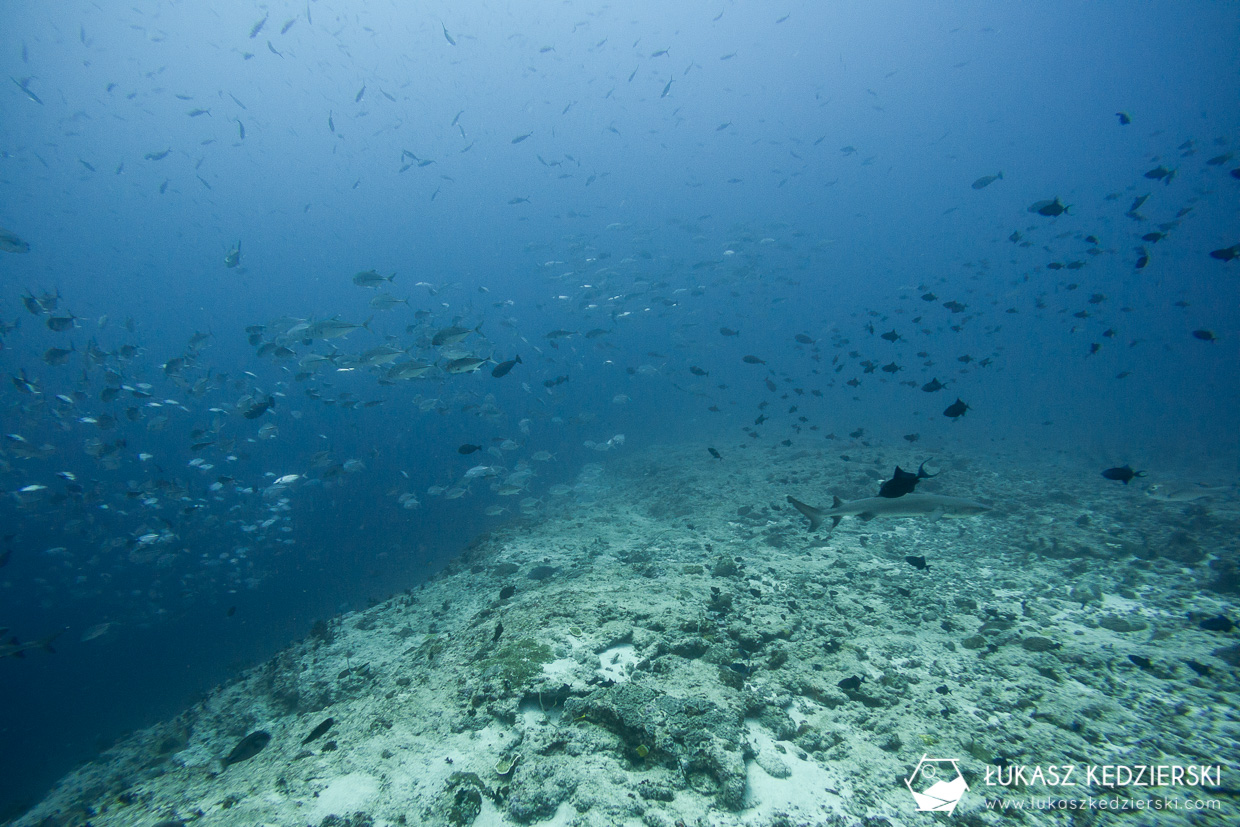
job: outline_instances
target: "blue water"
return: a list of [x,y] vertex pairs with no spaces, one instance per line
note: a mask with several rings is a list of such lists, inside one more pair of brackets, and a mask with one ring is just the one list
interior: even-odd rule
[[[0,624],[23,643],[63,630],[52,647],[0,660],[0,813],[19,811],[65,771],[126,731],[174,714],[218,682],[307,633],[313,622],[418,584],[472,539],[609,454],[594,448],[623,433],[622,451],[684,440],[816,440],[850,434],[985,455],[998,444],[1071,453],[1090,462],[1227,480],[1238,470],[1239,265],[1208,254],[1240,242],[1240,86],[1236,85],[1240,10],[1230,3],[719,3],[701,4],[15,3],[6,8],[0,55],[8,81],[0,94],[0,225],[30,245],[29,253],[0,253],[3,431],[0,514],[8,562],[0,571]],[[492,362],[475,374],[392,381],[347,359],[386,342],[427,363],[447,361],[429,336],[455,323],[483,329],[461,347]],[[457,500],[427,490],[456,487],[475,464],[519,471],[526,463],[538,473],[510,497],[477,478]],[[280,336],[294,321],[336,318],[370,326],[327,342]],[[396,278],[379,291],[354,285],[352,275],[372,269]],[[294,352],[260,357],[246,327]],[[1058,198],[1071,209],[1057,218],[1029,213],[1030,204]],[[55,310],[28,312],[22,298],[60,294]],[[276,407],[251,421],[241,411],[271,393]],[[409,301],[384,311],[368,306],[378,291]],[[941,413],[958,396],[972,407],[958,422]],[[523,363],[500,379],[490,369],[520,353]],[[44,360],[50,347],[73,349],[62,366]],[[296,363],[311,353],[337,360],[305,370]],[[77,319],[62,333],[45,323],[68,312]],[[1144,176],[1161,165],[1176,172],[1170,183]],[[211,335],[194,353],[187,344],[196,331]],[[278,476],[302,479],[264,495]],[[1142,194],[1141,221],[1124,214]],[[238,267],[224,260],[240,241]]]

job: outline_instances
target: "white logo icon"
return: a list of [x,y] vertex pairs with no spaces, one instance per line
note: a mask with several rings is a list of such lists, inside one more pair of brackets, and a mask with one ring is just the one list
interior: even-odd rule
[[958,759],[945,759],[931,758],[924,754],[912,773],[904,782],[916,801],[918,811],[946,812],[950,815],[968,787],[958,765]]

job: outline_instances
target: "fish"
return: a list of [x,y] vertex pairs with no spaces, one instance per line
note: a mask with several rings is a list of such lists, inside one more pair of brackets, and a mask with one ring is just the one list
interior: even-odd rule
[[522,142],[531,137],[533,133],[529,132],[517,136],[510,140],[512,144],[517,144]]
[[1128,125],[1132,123],[1129,113],[1124,111],[1119,112],[1115,113],[1118,119],[1120,125]]
[[308,744],[325,734],[334,724],[334,719],[329,717],[316,726],[301,742],[302,745]]
[[882,483],[878,495],[879,497],[895,499],[912,493],[920,480],[934,477],[939,474],[929,474],[924,471],[924,461],[916,474],[904,471],[897,465],[891,479]]
[[740,331],[731,329],[726,327],[721,327],[719,330],[720,334],[724,336],[739,336]]
[[30,252],[30,245],[25,241],[15,234],[8,230],[0,226],[0,250],[11,253],[20,254],[24,254]]
[[1146,172],[1143,177],[1153,180],[1161,180],[1166,184],[1170,183],[1175,176],[1177,170],[1165,168],[1162,164],[1155,168]]
[[171,148],[163,151],[146,153],[143,159],[150,161],[160,161],[167,157],[171,152]]
[[944,388],[946,386],[935,378],[928,383],[924,384],[921,388],[922,391],[927,392],[936,392]]
[[1200,628],[1206,631],[1211,631],[1228,633],[1237,625],[1225,615],[1219,615],[1202,621],[1198,624]]
[[788,495],[787,500],[798,511],[810,520],[809,531],[816,531],[824,520],[830,519],[834,529],[843,517],[854,516],[866,521],[878,517],[937,516],[959,518],[979,515],[990,510],[989,506],[970,500],[942,495],[913,493],[897,498],[872,497],[846,502],[835,496],[830,509],[815,508]]
[[670,79],[664,87],[660,95],[660,98],[666,98],[670,92],[670,89],[674,79]]
[[902,338],[898,332],[893,329],[881,335],[880,338],[888,341],[894,343]]
[[482,449],[482,446],[473,444],[463,444],[458,447],[457,452],[462,455],[468,455],[473,453]]
[[713,447],[706,448],[712,457],[718,460],[722,460],[721,454]]
[[29,84],[32,79],[31,77],[24,78],[20,81],[11,76],[11,80],[21,89],[28,99],[38,104],[43,105],[43,101],[29,88]]
[[408,305],[408,299],[401,299],[386,293],[380,293],[369,300],[369,306],[378,310],[387,310],[392,308],[399,304],[403,304]]
[[210,116],[210,109],[196,108],[187,113],[188,116],[192,118],[197,117],[204,115]]
[[971,408],[958,397],[956,401],[949,406],[944,410],[943,415],[949,418],[955,419],[964,415],[965,412]]
[[920,570],[926,570],[930,568],[924,556],[916,556],[908,555],[903,559],[914,568]]
[[239,240],[227,253],[224,260],[225,266],[230,269],[238,266],[240,259],[240,247],[241,243]]
[[23,658],[26,651],[38,649],[54,654],[56,650],[50,645],[66,630],[62,629],[48,636],[37,640],[24,643],[20,643],[17,637],[12,637],[7,641],[0,641],[0,658],[11,657]]
[[441,21],[441,27],[445,38],[449,44],[453,46],[457,45],[455,40],[451,36],[445,26]]
[[338,319],[327,319],[314,322],[308,325],[304,331],[306,338],[327,340],[341,338],[360,328],[369,328],[370,319],[361,324],[345,322]]
[[693,375],[701,377],[709,376],[709,372],[697,366],[690,366],[689,370]]
[[1228,262],[1240,257],[1240,243],[1229,247],[1217,249],[1209,253],[1210,257],[1221,261]]
[[355,103],[360,103],[364,97],[366,91],[366,87],[364,84],[357,93],[355,97]]
[[329,115],[328,120],[329,129],[334,135],[335,131],[335,128],[332,111],[329,111]]
[[1197,339],[1213,343],[1218,341],[1218,338],[1213,331],[1206,329],[1193,330],[1191,335]]
[[505,361],[498,364],[492,371],[492,376],[496,378],[501,378],[509,373],[515,365],[523,363],[519,353],[514,359]]
[[249,734],[238,743],[223,761],[225,767],[251,759],[257,755],[268,745],[272,736],[267,732],[259,730]]
[[249,35],[249,39],[255,39],[265,26],[270,15],[267,15],[252,26]]
[[380,274],[372,268],[371,270],[358,272],[353,276],[352,280],[355,285],[368,288],[377,286],[385,282],[392,283],[396,274],[394,273],[390,276],[384,276]]
[[1026,209],[1028,212],[1037,214],[1046,217],[1055,217],[1068,212],[1070,205],[1064,205],[1057,196],[1052,200],[1045,200],[1036,202]]
[[268,395],[266,399],[261,401],[250,404],[242,413],[243,417],[247,419],[256,419],[260,417],[269,410],[274,409],[274,396]]
[[477,333],[481,336],[481,322],[477,327],[470,329],[457,326],[452,326],[438,330],[432,337],[432,345],[437,347],[442,346],[450,346],[458,343],[465,339],[470,333]]
[[764,365],[767,363],[765,361],[756,356],[751,355],[747,355],[742,358],[742,362],[749,364],[760,364]]
[[443,365],[443,370],[450,375],[459,375],[478,371],[488,360],[475,357],[459,357],[461,358],[451,359]]
[[55,366],[64,366],[74,351],[73,348],[67,349],[53,347],[47,349],[44,353],[42,358],[48,365]]
[[837,682],[837,686],[846,692],[854,692],[858,691],[864,679],[863,676],[856,675],[843,679]]
[[1226,493],[1230,490],[1230,486],[1209,486],[1199,483],[1194,484],[1178,483],[1158,483],[1150,485],[1144,493],[1152,499],[1164,502],[1189,502]]
[[1146,475],[1146,471],[1135,471],[1127,464],[1123,466],[1110,468],[1103,471],[1101,475],[1108,480],[1119,481],[1126,485],[1134,478],[1142,477]]
[[974,190],[981,190],[997,180],[1003,180],[1003,173],[1001,171],[996,174],[983,176],[975,180],[971,186]]

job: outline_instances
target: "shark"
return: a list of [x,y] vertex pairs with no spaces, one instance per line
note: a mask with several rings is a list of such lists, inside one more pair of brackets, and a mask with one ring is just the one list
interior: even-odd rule
[[51,645],[53,641],[63,633],[63,629],[41,639],[24,643],[20,643],[14,635],[6,641],[4,638],[8,632],[8,628],[0,628],[0,658],[11,657],[23,658],[26,651],[37,649],[41,649],[51,653],[56,653]]
[[834,529],[843,517],[854,516],[866,521],[878,517],[938,516],[945,517],[963,517],[974,516],[990,510],[988,506],[967,499],[927,493],[912,493],[896,498],[873,497],[844,502],[838,496],[834,497],[832,507],[828,509],[819,509],[802,502],[789,495],[786,500],[810,521],[809,531],[816,531],[824,520],[830,519]]

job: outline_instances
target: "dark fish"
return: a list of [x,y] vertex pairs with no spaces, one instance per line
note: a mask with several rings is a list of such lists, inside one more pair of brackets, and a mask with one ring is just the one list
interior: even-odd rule
[[1069,206],[1063,204],[1058,197],[1048,201],[1045,200],[1036,202],[1029,207],[1027,211],[1033,213],[1046,217],[1055,217],[1068,212]]
[[144,156],[145,159],[151,161],[158,161],[163,159],[169,155],[172,149],[168,149],[163,151],[146,153]]
[[67,363],[68,359],[73,354],[73,349],[66,349],[53,347],[46,350],[43,356],[43,360],[48,364],[52,366],[61,366]]
[[325,734],[334,724],[334,719],[329,717],[316,726],[302,741],[302,745],[308,744]]
[[501,378],[507,374],[518,364],[523,363],[519,354],[514,359],[505,361],[498,364],[492,371],[492,376],[496,378]]
[[1145,178],[1153,180],[1164,180],[1164,183],[1169,183],[1171,179],[1175,176],[1176,170],[1168,169],[1161,165],[1143,174]]
[[766,362],[758,357],[751,355],[747,355],[743,357],[742,361],[748,364],[764,364],[765,366]]
[[367,87],[363,85],[356,95],[355,98],[355,103],[360,103],[364,96]]
[[897,363],[892,362],[880,368],[882,371],[893,374],[903,369]]
[[986,187],[995,181],[1003,179],[1003,174],[1001,171],[994,175],[987,175],[979,178],[972,183],[972,188],[976,190],[980,190]]
[[512,144],[517,144],[522,142],[532,136],[532,132],[528,133],[525,133],[514,138],[511,141]]
[[1120,467],[1115,467],[1104,470],[1101,474],[1103,477],[1110,480],[1119,481],[1126,485],[1134,478],[1145,476],[1146,472],[1143,471],[1135,472],[1128,464]]
[[929,568],[924,556],[905,556],[905,561],[914,568],[920,570],[925,570]]
[[271,739],[271,735],[267,732],[259,730],[249,734],[239,742],[224,760],[225,767],[253,758],[267,746]]
[[445,25],[441,21],[441,27],[445,38],[449,44],[454,46],[457,45],[455,40],[451,36],[447,30]]
[[1203,341],[1214,342],[1219,341],[1213,331],[1203,329],[1199,329],[1192,332],[1193,337]]
[[28,253],[30,249],[30,245],[19,237],[6,229],[0,227],[0,250],[7,252],[21,254]]
[[690,366],[689,370],[692,374],[703,377],[705,376],[709,376],[709,372],[699,367],[695,366]]
[[1127,657],[1133,664],[1144,670],[1150,670],[1152,667],[1152,662],[1147,658],[1140,655],[1131,654]]
[[674,79],[669,79],[669,80],[663,89],[660,96],[662,98],[666,97],[670,93],[670,89]]
[[739,331],[735,330],[725,327],[721,327],[719,330],[720,334],[724,336],[739,336]]
[[253,25],[253,26],[249,34],[250,39],[254,39],[262,30],[266,24],[269,16],[268,15]]
[[925,392],[935,392],[942,389],[946,386],[935,378],[930,382],[923,385],[921,389]]
[[464,455],[468,455],[482,449],[482,446],[473,444],[462,444],[457,449],[459,454]]
[[1121,125],[1127,125],[1131,124],[1131,117],[1127,112],[1122,111],[1115,113]]
[[943,306],[948,309],[953,313],[959,313],[964,311],[968,306],[959,302],[952,300],[943,303]]
[[264,401],[251,404],[243,413],[244,418],[251,419],[256,419],[274,407],[274,397],[270,395]]
[[1209,252],[1211,257],[1225,262],[1234,260],[1240,256],[1240,244],[1229,247],[1219,249]]
[[1236,626],[1227,616],[1220,615],[1203,621],[1199,625],[1201,629],[1208,631],[1228,633]]
[[841,689],[847,692],[854,692],[859,689],[864,679],[862,676],[855,676],[843,679],[836,684]]
[[1148,251],[1143,247],[1137,248],[1138,256],[1133,267],[1136,269],[1143,269],[1149,264],[1150,258]]
[[893,343],[897,341],[902,338],[894,329],[883,334],[879,337]]
[[718,460],[722,459],[721,455],[716,449],[712,447],[708,447],[707,449],[711,456]]
[[924,463],[922,463],[917,473],[906,472],[897,465],[891,479],[883,482],[878,493],[878,497],[891,498],[897,498],[913,492],[919,481],[937,476],[937,474],[927,474],[924,470]]
[[966,411],[971,408],[959,398],[947,408],[943,412],[944,416],[954,419],[964,415]]
[[806,334],[802,333],[797,333],[794,338],[799,344],[812,345],[816,343],[815,340]]

